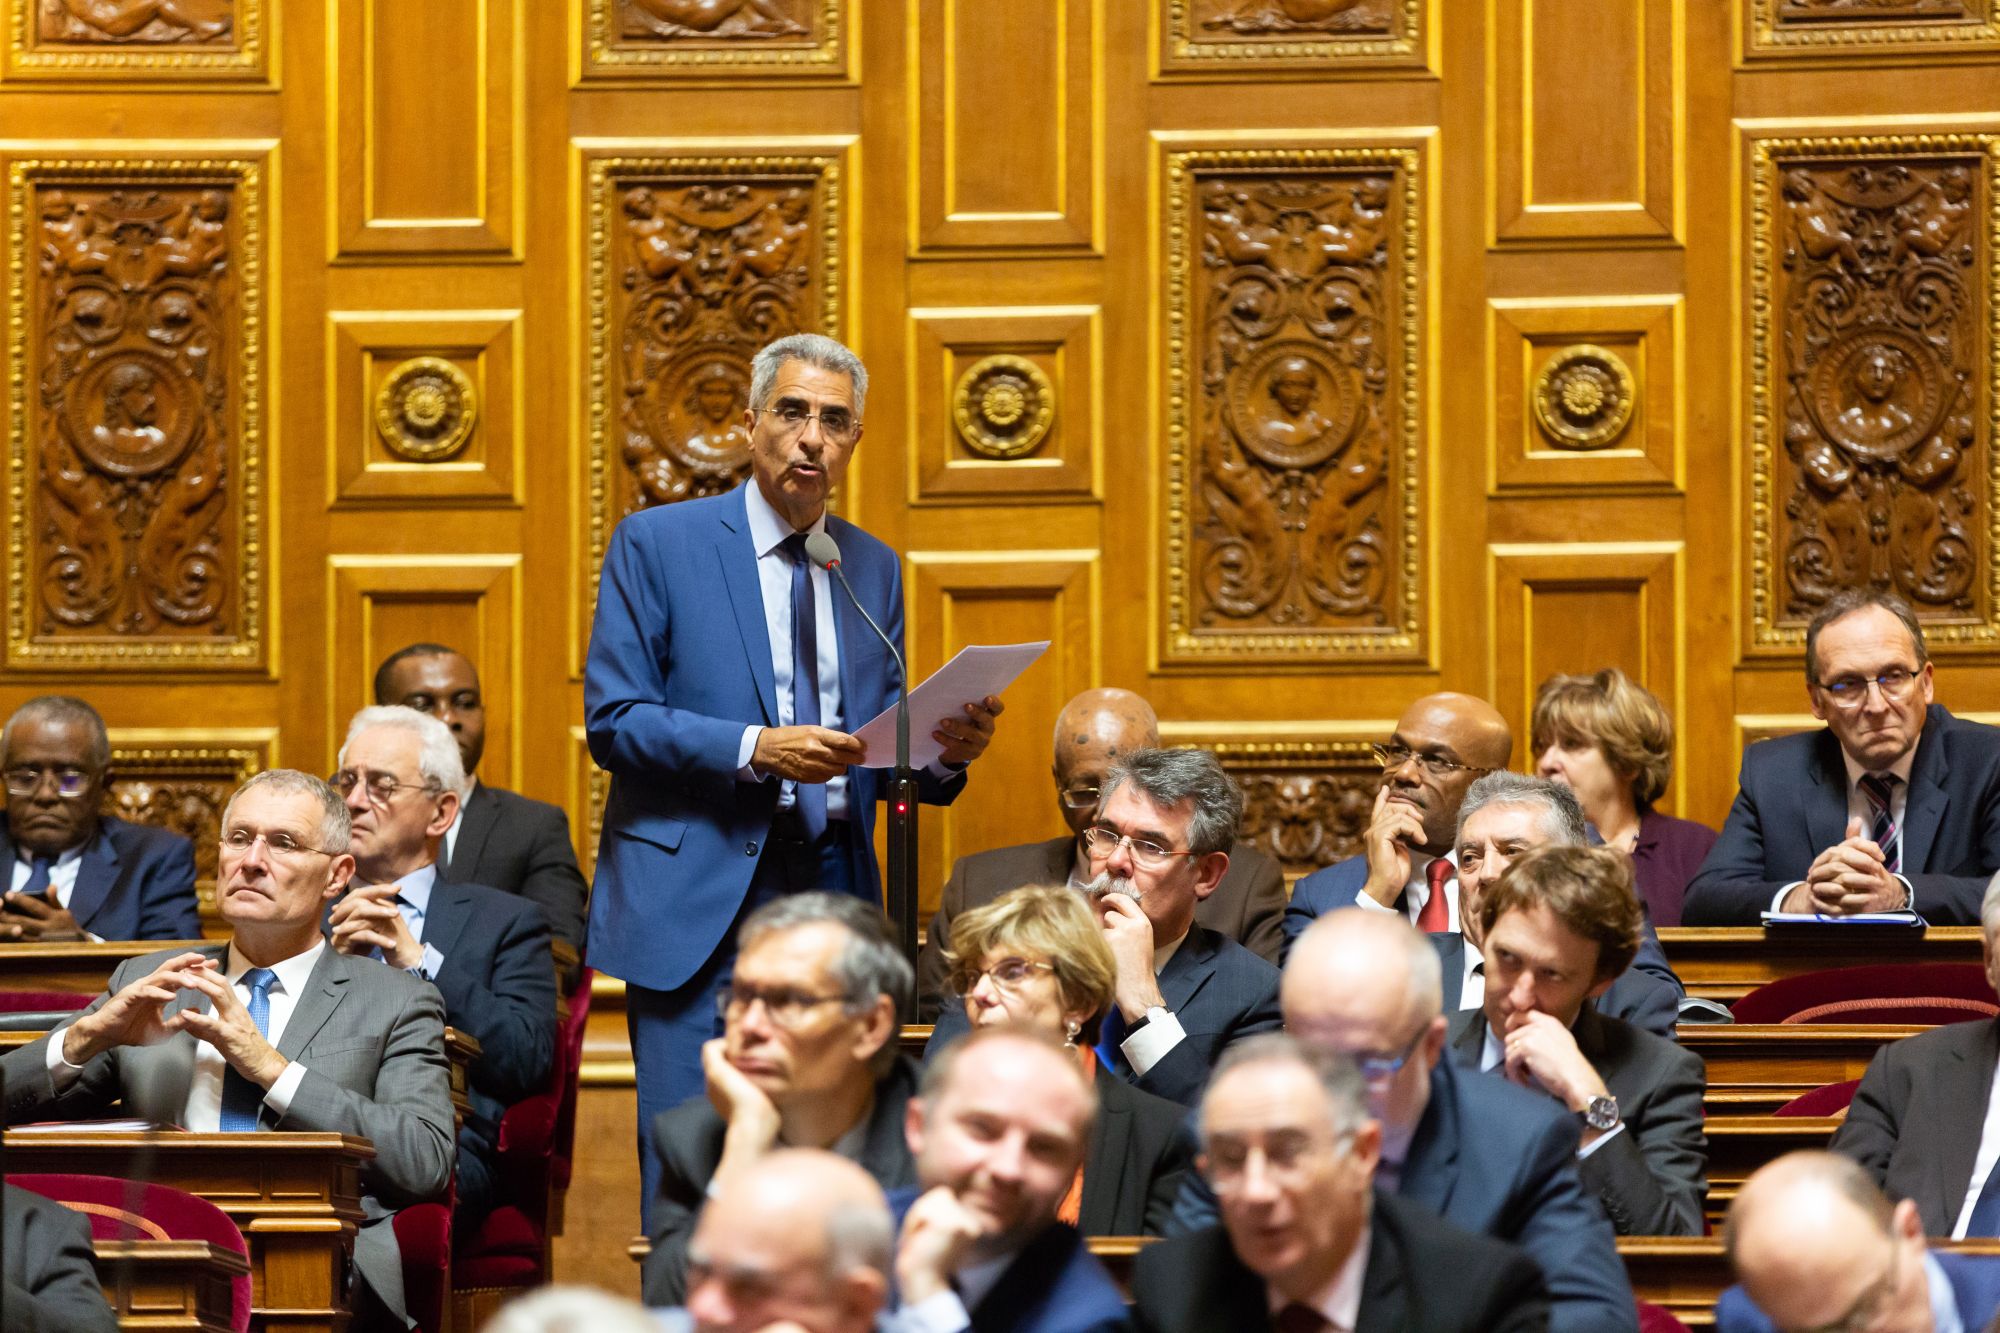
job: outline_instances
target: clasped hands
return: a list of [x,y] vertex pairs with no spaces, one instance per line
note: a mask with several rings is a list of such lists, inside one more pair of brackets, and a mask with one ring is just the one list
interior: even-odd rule
[[[64,1060],[79,1067],[101,1053],[116,1047],[153,1045],[185,1032],[215,1047],[240,1075],[268,1091],[289,1063],[258,1030],[243,1001],[215,958],[192,952],[179,954],[120,990],[94,1012],[86,1013],[62,1031]],[[208,999],[208,1009],[190,1004],[169,1014],[165,1010],[188,990]]]
[[[867,747],[854,735],[819,726],[764,727],[758,734],[750,764],[758,774],[771,775],[797,782],[825,783],[864,759]],[[963,717],[941,719],[932,735],[943,746],[942,762],[960,767],[978,758],[991,742],[997,717],[1005,708],[998,696],[987,696],[983,701],[963,705]]]
[[340,953],[362,956],[377,948],[388,964],[407,970],[419,966],[424,956],[423,945],[411,932],[407,921],[395,903],[397,884],[390,883],[353,887],[335,904],[329,915],[332,945]]
[[1827,915],[1899,911],[1908,907],[1910,895],[1905,883],[1887,869],[1883,850],[1867,836],[1860,816],[1850,817],[1843,841],[1823,851],[1814,861],[1804,881],[1788,893],[1783,904],[1786,911]]
[[56,941],[85,939],[85,933],[77,919],[66,909],[39,894],[8,893],[0,901],[0,938]]

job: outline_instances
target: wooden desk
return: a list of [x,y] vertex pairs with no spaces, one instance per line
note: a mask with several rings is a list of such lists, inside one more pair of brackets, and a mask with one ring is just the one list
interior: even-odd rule
[[34,943],[0,943],[0,991],[48,991],[97,995],[105,990],[112,972],[125,960],[164,950],[194,950],[213,946],[217,941],[196,940],[188,941],[149,941]]
[[250,1272],[249,1262],[239,1253],[208,1242],[181,1240],[97,1240],[93,1243],[96,1271],[121,1328],[129,1333],[165,1333],[198,1330],[202,1333],[229,1333],[233,1326],[233,1280]]
[[1705,1061],[1709,1089],[1707,1102],[1712,1113],[1727,1108],[1744,1112],[1766,1111],[1818,1086],[1860,1078],[1881,1046],[1928,1029],[1922,1026],[1785,1024],[1777,1025],[1683,1025],[1677,1031],[1679,1043]]
[[1782,931],[1770,938],[1761,927],[1693,928],[1676,926],[1657,931],[1669,961],[1691,995],[1727,1003],[1769,981],[1814,971],[1885,963],[1980,962],[1981,931],[1969,927],[1931,927],[1918,937],[1898,938],[1863,929],[1858,936],[1832,926],[1821,932]]
[[1843,1119],[1836,1117],[1713,1116],[1704,1121],[1708,1158],[1708,1191],[1704,1210],[1717,1227],[1748,1175],[1781,1155],[1795,1150],[1824,1149]]
[[4,1138],[8,1168],[20,1172],[75,1172],[154,1181],[210,1199],[236,1222],[248,1242],[253,1283],[253,1328],[268,1333],[344,1333],[348,1318],[344,1281],[353,1234],[361,1219],[359,1173],[375,1152],[365,1139],[326,1133],[196,1134],[171,1130],[160,1134],[9,1131]]

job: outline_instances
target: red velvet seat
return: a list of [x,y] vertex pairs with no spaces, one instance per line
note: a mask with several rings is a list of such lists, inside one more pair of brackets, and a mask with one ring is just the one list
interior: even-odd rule
[[1731,1007],[1735,1022],[1744,1024],[1810,1023],[1939,1024],[2000,1015],[2000,1002],[1980,965],[1969,963],[1894,964],[1824,970],[1769,982],[1738,999]]
[[[189,1240],[209,1242],[249,1258],[247,1245],[237,1225],[213,1202],[171,1187],[85,1174],[21,1174],[7,1176],[7,1182],[70,1207],[88,1216],[93,1240]],[[232,1329],[244,1333],[249,1328],[252,1308],[252,1280],[247,1274],[232,1281]]]
[[1804,1093],[1772,1111],[1773,1116],[1790,1117],[1822,1117],[1842,1114],[1850,1106],[1860,1081],[1858,1079],[1824,1085]]
[[405,1308],[419,1333],[442,1333],[451,1296],[452,1240],[452,1207],[449,1203],[426,1202],[398,1210],[392,1222],[400,1252],[403,1276]]
[[1636,1303],[1638,1312],[1640,1333],[1689,1333],[1688,1327],[1667,1309],[1639,1299]]

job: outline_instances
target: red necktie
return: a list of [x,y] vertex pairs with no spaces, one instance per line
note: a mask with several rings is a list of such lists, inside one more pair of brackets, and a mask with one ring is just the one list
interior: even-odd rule
[[1432,861],[1427,870],[1429,894],[1419,913],[1416,924],[1424,933],[1440,933],[1449,930],[1449,909],[1445,891],[1447,882],[1452,878],[1455,868],[1449,859],[1441,856]]

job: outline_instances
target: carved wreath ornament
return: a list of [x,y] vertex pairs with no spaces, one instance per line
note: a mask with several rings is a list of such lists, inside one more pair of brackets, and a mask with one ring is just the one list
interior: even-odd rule
[[1006,354],[988,356],[968,367],[959,379],[953,396],[953,417],[960,436],[971,451],[989,459],[1013,459],[1032,453],[1048,435],[1054,415],[1054,394],[1051,382],[1041,368],[1025,358]]
[[1559,448],[1582,451],[1601,449],[1614,443],[1629,424],[1636,398],[1636,386],[1631,371],[1616,353],[1594,345],[1580,344],[1565,348],[1544,367],[1535,384],[1533,399],[1534,416],[1546,436]]

